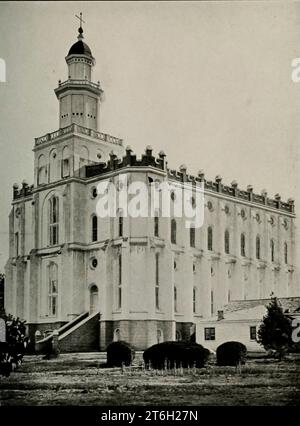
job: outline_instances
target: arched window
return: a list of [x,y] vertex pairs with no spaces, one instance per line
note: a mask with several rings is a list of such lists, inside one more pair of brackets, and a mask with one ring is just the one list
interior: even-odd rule
[[275,246],[274,241],[272,238],[270,241],[270,250],[271,258],[271,262],[274,262],[274,252]]
[[224,236],[224,245],[225,253],[228,254],[230,253],[230,237],[229,232],[230,231],[226,230]]
[[190,227],[190,245],[191,247],[195,247],[195,229],[194,227]]
[[49,181],[52,182],[56,181],[58,177],[58,168],[57,153],[55,149],[54,149],[50,152],[49,157]]
[[62,176],[63,178],[71,176],[70,175],[70,154],[68,146],[65,146],[63,150],[62,157]]
[[245,234],[243,233],[242,232],[240,242],[240,246],[241,256],[244,257],[246,256],[245,243]]
[[258,235],[256,238],[256,259],[260,259],[261,255],[260,248],[261,250],[260,238]]
[[193,313],[196,313],[196,289],[197,288],[193,287]]
[[54,245],[58,244],[59,238],[59,201],[58,197],[54,196],[50,198],[49,203],[49,243],[50,245]]
[[120,253],[118,256],[118,293],[117,298],[118,296],[118,301],[117,306],[118,304],[118,309],[121,309],[122,305],[122,256]]
[[161,329],[157,329],[157,342],[158,344],[163,342],[163,333]]
[[159,237],[159,218],[158,214],[155,214],[154,219],[154,235],[155,237]]
[[209,226],[207,230],[207,249],[211,251],[213,250],[213,231],[211,226]]
[[176,221],[177,220],[173,219],[171,221],[171,242],[172,244],[176,244]]
[[178,288],[174,287],[174,311],[177,312],[178,310],[177,301],[178,303],[177,296],[177,289]]
[[114,331],[114,335],[113,340],[116,341],[120,341],[121,338],[120,333],[120,329],[115,329]]
[[92,218],[92,242],[94,242],[98,241],[98,219],[96,215],[93,215]]
[[39,185],[44,184],[46,183],[47,173],[45,156],[43,154],[39,156],[38,163],[38,180],[37,184]]
[[98,301],[99,303],[98,296],[98,288],[96,285],[92,285],[90,289],[90,313],[93,313],[98,311],[99,310]]
[[288,264],[288,246],[287,242],[284,242],[284,263],[287,264]]
[[49,266],[48,283],[48,315],[51,316],[55,316],[57,315],[58,283],[58,268],[56,264],[52,262]]
[[160,307],[159,294],[159,253],[156,253],[155,256],[155,301],[156,309],[159,309]]

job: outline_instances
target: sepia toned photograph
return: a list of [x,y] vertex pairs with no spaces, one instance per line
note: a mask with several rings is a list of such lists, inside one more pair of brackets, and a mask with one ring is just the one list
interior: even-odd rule
[[137,423],[141,422],[200,421],[201,407],[236,406],[300,407],[300,190],[300,1],[40,1],[0,2],[0,183],[0,411],[10,407],[97,407],[97,422]]

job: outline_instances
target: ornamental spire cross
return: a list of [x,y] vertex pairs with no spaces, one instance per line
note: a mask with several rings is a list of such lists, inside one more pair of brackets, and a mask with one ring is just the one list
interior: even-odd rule
[[79,19],[80,23],[80,27],[82,28],[82,23],[86,23],[85,22],[82,17],[82,12],[80,12],[80,16],[76,15],[74,16]]

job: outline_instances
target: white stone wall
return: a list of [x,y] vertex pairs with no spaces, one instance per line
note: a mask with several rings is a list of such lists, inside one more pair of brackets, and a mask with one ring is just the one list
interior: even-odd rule
[[[248,352],[263,352],[264,350],[262,346],[258,344],[255,340],[250,340],[250,326],[256,326],[258,331],[260,321],[256,320],[248,321],[229,321],[225,322],[221,321],[210,322],[205,324],[198,323],[196,327],[196,341],[200,344],[209,349],[216,352],[217,347],[223,343],[231,341],[237,341],[243,343],[247,348]],[[215,327],[215,340],[205,340],[205,336],[204,331],[205,327]]]
[[[210,318],[212,305],[211,295],[213,291],[213,314],[231,300],[265,298],[273,291],[277,297],[295,296],[300,293],[294,278],[294,236],[293,219],[291,215],[208,191],[205,197],[205,218],[203,228],[196,229],[195,248],[190,247],[189,232],[181,219],[177,219],[177,244],[170,244],[170,218],[160,218],[159,237],[154,237],[154,218],[124,218],[123,238],[118,237],[118,218],[98,218],[98,242],[91,242],[91,217],[95,213],[97,200],[92,195],[92,191],[103,178],[117,183],[121,170],[110,173],[102,178],[101,175],[87,180],[77,177],[50,183],[38,187],[36,193],[25,202],[21,200],[14,202],[10,228],[10,259],[8,263],[8,290],[6,303],[10,312],[24,316],[30,322],[68,321],[77,315],[90,309],[90,287],[95,284],[98,288],[99,309],[102,321],[137,320],[156,320],[183,323],[197,323],[200,317]],[[56,318],[47,317],[47,268],[50,262],[55,262],[59,269],[59,308]],[[60,202],[59,244],[55,247],[49,247],[47,202],[53,193],[58,196]],[[128,182],[139,181],[148,182],[149,173],[153,178],[166,179],[164,172],[141,168],[128,170]],[[122,308],[117,309],[117,255],[122,252]],[[78,138],[76,148],[73,139],[56,146],[58,164],[67,143],[71,153],[84,147]],[[155,253],[159,253],[159,287],[160,307],[155,309]],[[16,261],[14,253],[14,235],[17,229],[20,233],[20,259]],[[207,250],[207,226],[213,227],[213,251]],[[255,240],[258,233],[261,238],[261,260],[255,259]],[[224,253],[224,235],[226,228],[230,233],[230,254]],[[246,238],[246,256],[242,257],[240,251],[240,236],[243,231]],[[285,265],[283,257],[283,241],[289,244],[289,264]],[[275,260],[271,263],[270,254],[270,237],[275,241]],[[193,291],[196,287],[196,312],[193,314]],[[177,289],[177,312],[174,306],[174,285]],[[49,155],[53,148],[49,146],[43,149],[45,156]],[[19,218],[15,218],[15,211],[19,206],[21,213]],[[97,149],[94,144],[88,144],[89,152]],[[97,259],[98,265],[94,268],[91,264],[93,258]],[[209,200],[213,206],[212,210],[207,209]],[[175,327],[171,333],[175,339]],[[245,217],[240,216],[243,208]],[[272,215],[274,224],[269,223]]]

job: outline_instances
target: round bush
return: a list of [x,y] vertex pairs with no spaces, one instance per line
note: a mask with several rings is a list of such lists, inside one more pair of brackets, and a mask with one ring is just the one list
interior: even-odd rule
[[218,347],[216,351],[217,363],[218,366],[236,366],[240,364],[245,364],[246,361],[247,349],[245,345],[239,342],[232,341],[230,342],[226,342],[222,344]]
[[147,368],[151,367],[157,369],[180,367],[186,368],[189,367],[203,368],[208,359],[210,354],[208,350],[201,345],[191,342],[180,341],[180,342],[169,341],[154,345],[145,350],[143,356],[145,364]]
[[135,351],[133,347],[128,343],[124,341],[120,341],[116,342],[113,342],[107,346],[107,367],[119,367],[123,365],[127,366],[131,365],[135,357]]

